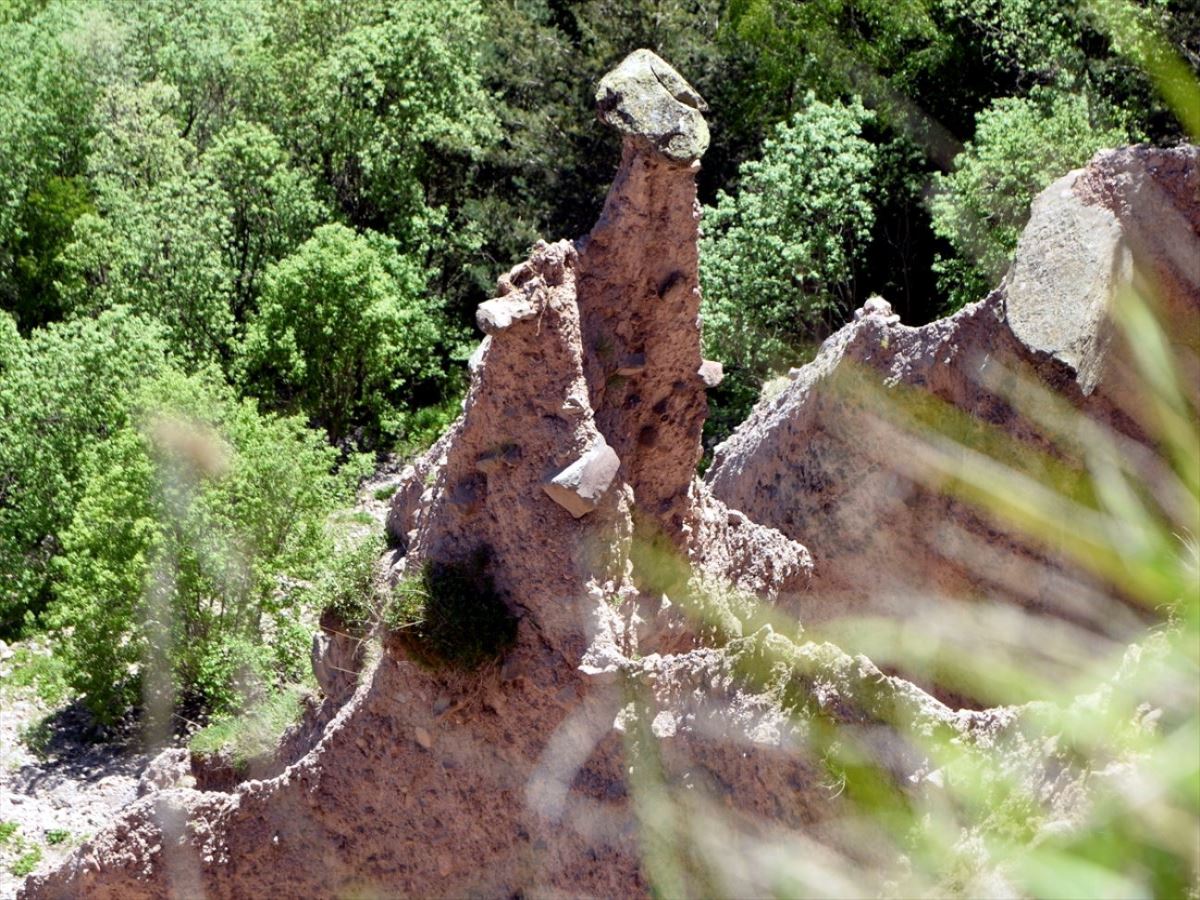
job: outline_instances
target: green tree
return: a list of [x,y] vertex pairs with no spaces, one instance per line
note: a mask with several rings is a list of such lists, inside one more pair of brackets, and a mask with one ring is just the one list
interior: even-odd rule
[[929,76],[939,74],[953,52],[953,36],[940,19],[940,0],[900,0],[894,3],[877,0],[815,0],[801,4],[790,0],[730,0],[722,39],[745,57],[755,91],[741,91],[739,117],[777,122],[804,106],[806,91],[814,91],[823,100],[833,100],[850,91],[866,95],[889,112],[903,115],[895,102],[903,94],[920,103]]
[[38,613],[48,599],[51,574],[48,562],[60,551],[60,533],[66,526],[83,489],[81,468],[86,451],[125,425],[128,420],[131,394],[142,380],[167,368],[166,340],[156,325],[122,310],[92,318],[58,323],[34,331],[29,339],[4,338],[0,372],[0,631],[11,634],[29,613]]
[[56,3],[0,25],[0,276],[0,307],[15,312],[22,331],[59,317],[52,281],[57,275],[55,259],[75,218],[88,209],[88,192],[80,181],[92,132],[91,111],[118,41],[111,23],[96,10]]
[[422,298],[425,273],[411,260],[398,254],[394,243],[379,235],[361,236],[342,225],[324,225],[292,255],[267,271],[258,315],[251,321],[244,347],[245,362],[252,381],[265,396],[277,395],[277,386],[291,402],[285,405],[303,409],[337,441],[347,436],[352,427],[363,426],[373,433],[394,432],[404,389],[441,375],[441,359],[436,351],[439,338],[439,319]]
[[233,242],[226,201],[217,184],[196,174],[196,149],[179,134],[179,125],[169,112],[178,101],[178,92],[170,85],[154,82],[134,87],[118,85],[106,93],[97,109],[98,130],[88,162],[89,177],[96,191],[97,214],[85,214],[75,221],[72,243],[63,251],[64,278],[60,290],[68,312],[80,316],[123,305],[163,322],[177,354],[194,364],[227,357],[233,332],[231,304],[233,278],[221,250]]
[[17,327],[15,317],[0,309],[0,378],[4,377],[5,373],[19,357],[22,349],[22,341]]
[[1121,10],[1121,15],[1138,28],[1157,31],[1200,71],[1200,10],[1192,0],[1134,0],[1119,3],[1101,0],[942,0],[946,13],[963,28],[973,42],[1011,74],[1011,83],[1023,91],[1038,85],[1097,98],[1118,109],[1153,140],[1174,140],[1185,137],[1179,124],[1129,49],[1118,44],[1104,26],[1103,10]]
[[67,178],[51,175],[37,188],[31,189],[26,197],[17,224],[18,236],[11,242],[10,305],[26,330],[61,318],[63,313],[57,284],[67,275],[60,256],[72,239],[74,225],[83,215],[95,212],[85,179],[78,176]]
[[220,188],[229,218],[223,249],[225,267],[234,277],[234,314],[241,320],[255,305],[265,267],[290,253],[310,234],[313,227],[327,214],[316,199],[316,186],[307,175],[291,167],[288,156],[275,135],[262,125],[239,122],[224,130],[203,156],[200,165],[202,174]]
[[953,309],[982,297],[997,284],[1007,267],[1027,218],[1033,197],[1056,178],[1085,163],[1097,150],[1126,143],[1130,134],[1102,111],[1093,111],[1083,96],[1042,89],[1025,98],[1000,98],[978,116],[975,136],[955,161],[954,171],[933,180],[937,191],[931,204],[934,231],[951,245],[956,255],[936,263],[941,284]]
[[332,507],[348,498],[350,471],[332,475],[335,451],[298,419],[261,415],[251,401],[239,401],[211,372],[190,376],[169,372],[139,390],[130,423],[87,455],[86,485],[63,538],[54,603],[47,618],[63,637],[69,680],[101,722],[112,722],[147,691],[166,692],[214,711],[229,710],[251,693],[269,690],[276,679],[293,676],[307,649],[307,636],[291,626],[299,596],[287,585],[313,576],[332,550],[325,525]]
[[719,193],[716,206],[705,208],[701,252],[705,344],[716,357],[761,379],[772,367],[794,360],[796,349],[836,323],[836,315],[850,308],[855,298],[854,267],[870,234],[874,214],[870,200],[875,150],[860,134],[869,115],[860,104],[824,104],[810,97],[806,108],[778,127],[764,144],[762,158],[741,166],[737,194]]
[[269,97],[260,97],[261,86],[268,81],[269,59],[265,48],[271,38],[263,2],[251,0],[139,0],[135,7],[114,4],[130,27],[129,62],[135,78],[140,81],[162,81],[176,88],[170,110],[174,119],[180,123],[179,133],[202,151],[227,126],[261,102],[271,102]]
[[488,96],[482,88],[478,59],[484,21],[476,0],[425,0],[390,6],[382,16],[351,29],[312,73],[308,96],[311,104],[302,114],[307,118],[324,178],[335,190],[340,206],[355,224],[387,230],[404,243],[411,223],[423,218],[425,203],[421,177],[431,148],[471,154],[495,136],[495,121]]

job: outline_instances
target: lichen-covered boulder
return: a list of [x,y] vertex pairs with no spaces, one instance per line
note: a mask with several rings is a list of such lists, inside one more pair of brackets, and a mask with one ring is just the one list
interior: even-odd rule
[[699,159],[708,148],[710,134],[703,115],[708,107],[698,93],[668,64],[651,51],[640,48],[627,56],[620,65],[602,78],[595,95],[600,119],[628,136],[643,140],[656,151],[674,162],[687,164]]

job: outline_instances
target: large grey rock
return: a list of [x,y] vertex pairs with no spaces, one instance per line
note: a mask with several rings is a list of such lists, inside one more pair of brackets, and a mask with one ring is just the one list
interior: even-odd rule
[[650,50],[640,49],[627,56],[618,67],[603,77],[596,92],[596,101],[601,121],[613,126],[625,135],[643,139],[662,155],[675,162],[690,163],[700,158],[709,145],[709,130],[702,114],[708,107],[698,93],[668,64]]
[[891,304],[882,297],[875,295],[868,298],[862,307],[855,311],[853,317],[856,322],[867,317],[874,317],[881,320],[886,324],[896,324],[900,322],[900,317],[894,313]]
[[1099,383],[1111,334],[1107,321],[1110,304],[1119,291],[1130,284],[1133,276],[1133,257],[1122,235],[1122,226],[1110,208],[1085,202],[1073,188],[1081,173],[1081,169],[1064,176],[1036,198],[1005,286],[1005,314],[1014,336],[1033,354],[1049,356],[1073,368],[1083,394],[1090,394]]
[[1079,388],[1086,395],[1100,393],[1121,404],[1140,404],[1136,390],[1124,374],[1130,362],[1113,326],[1111,312],[1123,298],[1142,297],[1162,320],[1172,323],[1165,337],[1186,358],[1200,353],[1200,331],[1194,326],[1200,302],[1200,147],[1186,145],[1173,148],[1131,147],[1099,152],[1088,165],[1055,182],[1035,200],[1012,267],[1004,285],[1006,319],[1014,335],[1033,354],[1067,364],[1074,370]]
[[602,440],[543,486],[543,490],[556,502],[578,519],[597,507],[616,477],[620,461],[614,450]]

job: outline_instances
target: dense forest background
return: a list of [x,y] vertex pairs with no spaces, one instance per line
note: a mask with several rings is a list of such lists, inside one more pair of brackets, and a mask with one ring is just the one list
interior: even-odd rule
[[361,584],[370,549],[348,548],[327,523],[380,453],[409,453],[427,443],[458,409],[476,305],[537,237],[582,236],[595,220],[618,158],[617,138],[594,121],[591,95],[598,78],[634,48],[650,47],[675,66],[708,100],[713,141],[700,174],[705,342],[730,375],[712,399],[709,446],[734,428],[772,375],[797,363],[869,295],[881,294],[913,325],[982,297],[1002,277],[1034,193],[1102,148],[1135,141],[1180,142],[1185,133],[1165,102],[1178,71],[1200,70],[1200,7],[1192,0],[393,0],[0,0],[0,633],[46,630],[61,643],[64,680],[107,722],[146,696],[148,647],[169,659],[159,687],[217,712],[244,701],[248,683],[262,689],[302,677],[308,638],[303,615]]

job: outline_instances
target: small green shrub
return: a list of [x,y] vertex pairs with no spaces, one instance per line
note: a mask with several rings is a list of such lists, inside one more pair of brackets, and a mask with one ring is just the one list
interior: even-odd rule
[[45,839],[47,844],[52,845],[58,845],[64,843],[69,839],[71,834],[69,830],[63,829],[49,829],[45,831]]
[[19,824],[13,821],[0,822],[0,846],[9,843],[19,828]]
[[59,656],[49,653],[40,653],[27,645],[14,647],[10,674],[0,682],[3,687],[19,689],[32,689],[43,703],[52,708],[61,705],[71,693],[63,660]]
[[439,438],[461,413],[466,384],[459,383],[444,385],[442,400],[412,411],[399,412],[390,422],[390,426],[400,437],[393,450],[403,459],[411,459],[424,452]]
[[303,701],[310,691],[307,685],[293,684],[267,695],[239,714],[218,717],[207,727],[195,733],[189,743],[190,750],[200,754],[227,753],[235,768],[243,771],[252,760],[273,752],[285,731],[299,720],[303,713]]
[[397,487],[395,484],[376,489],[373,493],[374,499],[381,501],[385,501],[391,498],[395,494]]
[[375,586],[375,563],[383,552],[383,539],[374,535],[339,550],[312,585],[304,602],[311,609],[332,613],[350,633],[360,636],[367,634],[379,620],[381,613],[381,600]]
[[416,661],[428,667],[471,670],[496,657],[516,641],[517,621],[498,594],[488,571],[488,553],[480,549],[464,560],[453,562],[427,562],[419,574],[408,578],[395,589],[387,614],[387,623]]
[[41,847],[35,846],[21,854],[17,859],[10,867],[10,873],[15,876],[22,877],[29,875],[37,867],[41,860],[42,856]]

